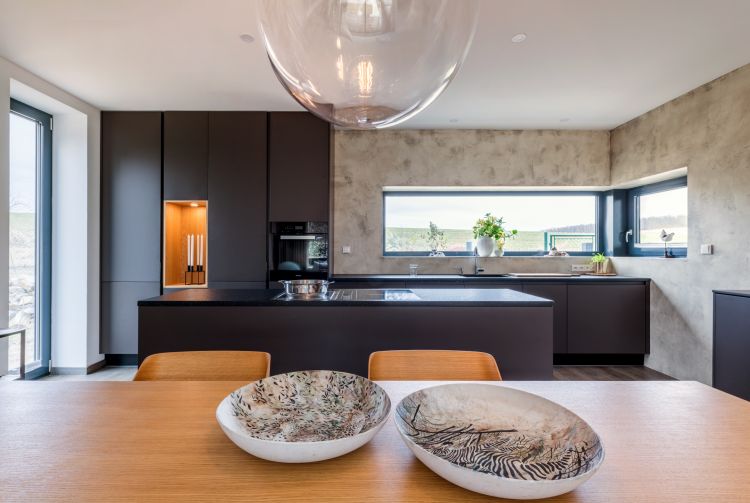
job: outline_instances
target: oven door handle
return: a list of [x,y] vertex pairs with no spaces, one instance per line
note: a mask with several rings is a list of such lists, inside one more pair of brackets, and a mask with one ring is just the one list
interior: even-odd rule
[[313,235],[281,235],[279,240],[298,240],[311,241],[317,239],[317,236]]

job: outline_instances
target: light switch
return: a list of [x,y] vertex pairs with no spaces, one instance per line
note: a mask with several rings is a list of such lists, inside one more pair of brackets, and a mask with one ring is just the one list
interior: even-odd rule
[[713,245],[711,244],[701,244],[700,247],[700,254],[705,255],[712,255],[713,253]]
[[351,254],[351,246],[350,246],[347,245],[342,247],[342,253],[345,254]]

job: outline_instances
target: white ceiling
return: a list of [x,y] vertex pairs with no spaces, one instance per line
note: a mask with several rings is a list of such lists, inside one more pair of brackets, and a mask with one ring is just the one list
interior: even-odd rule
[[[750,0],[482,0],[482,12],[474,43],[465,64],[455,81],[431,107],[401,127],[532,129],[539,128],[610,129],[738,67],[750,63]],[[238,38],[243,32],[258,36],[252,0],[0,0],[0,54],[97,107],[108,110],[177,110],[181,109],[294,110],[300,109],[276,81],[259,40],[249,45]],[[510,38],[521,31],[529,35],[526,43],[512,44]]]

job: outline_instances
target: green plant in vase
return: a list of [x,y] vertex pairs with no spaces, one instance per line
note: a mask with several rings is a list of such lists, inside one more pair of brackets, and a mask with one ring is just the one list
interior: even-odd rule
[[444,233],[434,222],[430,221],[428,232],[420,236],[427,241],[431,251],[430,256],[444,256],[443,250],[445,250],[447,243]]
[[591,262],[593,265],[595,274],[606,274],[608,269],[608,264],[609,258],[602,253],[596,253],[591,257]]
[[499,256],[504,255],[504,246],[507,239],[511,239],[516,237],[519,232],[515,229],[510,230],[505,228],[505,223],[502,217],[495,217],[490,213],[486,213],[484,217],[477,220],[472,230],[476,241],[477,254],[482,257],[489,257],[497,246]]

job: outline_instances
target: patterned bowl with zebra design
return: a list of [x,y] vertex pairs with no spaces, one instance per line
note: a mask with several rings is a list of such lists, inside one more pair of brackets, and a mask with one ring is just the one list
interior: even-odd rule
[[419,460],[446,480],[472,491],[492,496],[516,499],[532,499],[552,497],[571,491],[591,477],[600,466],[604,458],[604,451],[600,438],[585,421],[569,410],[540,396],[503,386],[485,384],[457,383],[423,389],[404,398],[396,407],[395,422],[402,439]]
[[293,372],[271,376],[251,383],[233,392],[222,401],[216,411],[217,420],[225,434],[238,446],[254,456],[277,462],[298,463],[319,461],[340,456],[361,447],[374,437],[387,420],[391,405],[389,397],[381,387],[366,378],[343,372],[319,370]]

